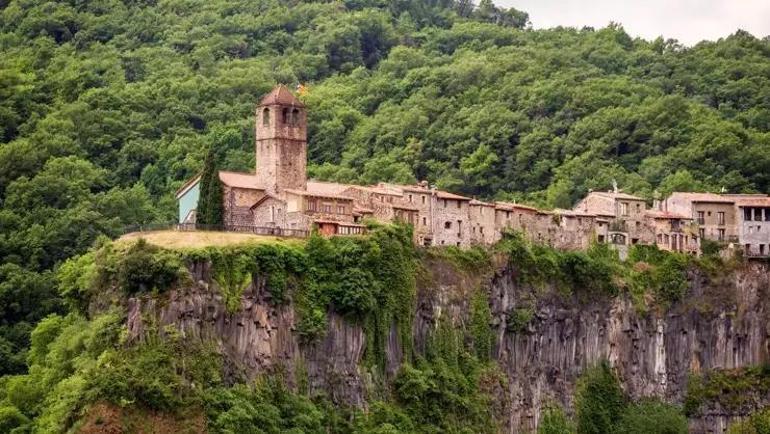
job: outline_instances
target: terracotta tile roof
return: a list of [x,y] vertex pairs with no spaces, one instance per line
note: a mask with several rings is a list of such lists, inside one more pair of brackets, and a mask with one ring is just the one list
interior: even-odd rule
[[537,212],[537,208],[521,204],[505,202],[495,202],[495,207],[499,209],[506,210],[516,210],[514,209],[525,210],[535,212]]
[[250,208],[252,210],[258,207],[268,199],[274,199],[285,203],[285,201],[269,193],[266,193],[266,194],[256,201]]
[[327,194],[328,195],[343,195],[344,190],[348,189],[351,185],[337,183],[320,181],[312,180],[307,180],[307,191],[312,194],[321,195]]
[[303,103],[284,85],[278,85],[260,100],[259,106],[276,105],[281,105],[297,107],[305,107]]
[[704,193],[682,192],[675,192],[670,195],[668,199],[681,199],[693,202],[721,203],[734,203],[733,198],[728,197],[724,196],[714,193]]
[[735,199],[735,205],[739,207],[770,207],[770,197],[742,197]]
[[[351,197],[342,195],[337,193],[338,189],[336,186],[320,185],[316,182],[307,182],[307,190],[289,189],[284,189],[285,192],[297,195],[304,196],[320,197],[350,201],[355,199]],[[325,182],[320,184],[326,184]],[[339,184],[335,185],[339,187]]]
[[436,194],[437,197],[441,199],[448,199],[464,201],[469,201],[472,199],[471,198],[444,191],[439,190],[435,190]]
[[561,209],[553,209],[553,213],[569,217],[576,217],[597,218],[596,214],[594,214],[577,210]]
[[675,219],[692,220],[692,217],[690,217],[680,214],[667,211],[653,210],[649,210],[645,211],[645,216],[646,216],[658,219]]
[[494,204],[481,201],[477,200],[478,199],[474,199],[470,201],[470,205],[473,206],[483,206],[492,207],[496,206]]
[[219,178],[223,184],[232,187],[251,189],[264,190],[264,187],[260,185],[257,176],[251,173],[247,173],[223,171],[219,171]]
[[607,192],[595,191],[588,194],[593,195],[615,199],[623,199],[630,200],[643,201],[646,200],[640,197],[625,193],[621,192]]
[[395,203],[397,204],[391,204],[392,208],[413,211],[418,211],[421,209],[419,208],[411,205],[405,204],[399,204]]

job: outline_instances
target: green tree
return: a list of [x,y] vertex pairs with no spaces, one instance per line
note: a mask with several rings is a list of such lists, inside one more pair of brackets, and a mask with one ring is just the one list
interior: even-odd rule
[[223,224],[224,203],[223,190],[223,186],[219,177],[219,172],[217,162],[216,151],[212,145],[207,152],[200,178],[200,192],[198,204],[196,211],[196,223],[203,225],[219,225]]

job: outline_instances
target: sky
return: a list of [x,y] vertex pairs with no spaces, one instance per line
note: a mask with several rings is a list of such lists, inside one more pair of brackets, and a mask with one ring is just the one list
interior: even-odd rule
[[597,28],[604,27],[611,22],[621,23],[628,34],[648,39],[654,39],[660,36],[676,39],[683,44],[690,46],[702,40],[715,40],[729,35],[741,28],[760,38],[770,35],[770,0],[493,0],[498,6],[514,8],[528,12],[534,28],[548,28],[560,25],[581,28],[588,25]]

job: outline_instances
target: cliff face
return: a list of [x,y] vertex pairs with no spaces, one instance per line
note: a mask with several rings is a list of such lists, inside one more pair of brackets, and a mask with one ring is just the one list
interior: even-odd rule
[[[640,315],[625,297],[592,302],[536,297],[533,289],[516,285],[516,270],[504,265],[483,276],[468,277],[454,272],[449,265],[436,261],[425,265],[433,276],[419,285],[413,330],[415,350],[424,350],[427,337],[439,318],[445,315],[460,326],[468,319],[469,289],[479,285],[487,291],[493,316],[491,327],[496,334],[495,357],[509,379],[507,391],[500,391],[508,432],[527,432],[536,428],[541,406],[554,401],[570,408],[575,382],[583,370],[605,357],[614,366],[631,397],[658,396],[672,402],[683,402],[688,375],[718,368],[728,369],[767,363],[769,342],[767,290],[770,286],[770,273],[760,265],[747,266],[716,283],[697,273],[691,276],[688,301],[664,311]],[[195,284],[171,291],[166,298],[133,298],[128,300],[130,336],[141,340],[151,325],[162,332],[166,326],[175,326],[182,334],[215,342],[225,354],[231,374],[252,379],[260,374],[280,370],[290,382],[305,382],[310,391],[323,391],[335,402],[365,407],[372,380],[361,364],[366,339],[362,327],[330,312],[326,335],[317,341],[304,342],[295,331],[295,314],[291,304],[276,306],[271,303],[263,280],[254,281],[244,292],[239,309],[229,314],[204,262],[191,268]],[[692,432],[723,432],[731,420],[754,409],[725,410],[717,403],[705,403],[700,410],[701,416],[690,419]],[[387,373],[394,373],[403,355],[394,326],[386,346]],[[531,314],[520,328],[509,327],[511,313],[525,305]],[[757,396],[755,405],[767,402],[769,397]]]

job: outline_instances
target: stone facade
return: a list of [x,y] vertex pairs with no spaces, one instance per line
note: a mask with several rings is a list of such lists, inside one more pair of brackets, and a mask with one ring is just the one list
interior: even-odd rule
[[[260,101],[255,114],[256,173],[219,172],[224,188],[224,225],[232,229],[247,227],[273,227],[307,232],[314,228],[327,235],[350,235],[363,233],[366,218],[384,222],[401,221],[413,226],[415,244],[427,246],[466,246],[497,243],[506,231],[520,231],[532,241],[567,250],[585,250],[592,242],[611,243],[623,254],[634,244],[656,245],[662,249],[698,254],[702,238],[731,242],[751,256],[770,255],[770,202],[766,195],[721,195],[706,193],[675,193],[649,210],[645,199],[615,190],[605,192],[591,192],[571,210],[541,210],[520,204],[503,202],[488,203],[437,189],[424,181],[414,185],[379,184],[366,186],[307,180],[307,113],[304,104],[283,86],[278,86]],[[187,182],[177,193],[180,205],[180,221],[188,222],[195,213],[197,178]]]

